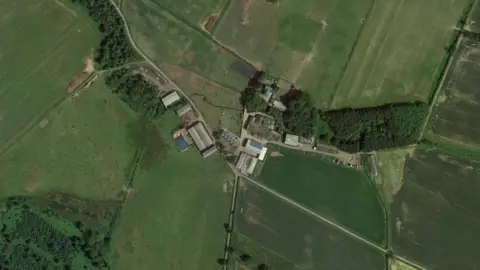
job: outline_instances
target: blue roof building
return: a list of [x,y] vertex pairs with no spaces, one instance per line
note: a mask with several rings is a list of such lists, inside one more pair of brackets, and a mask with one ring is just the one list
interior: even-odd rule
[[175,138],[175,142],[180,151],[182,152],[186,151],[189,147],[189,146],[182,135],[179,136]]

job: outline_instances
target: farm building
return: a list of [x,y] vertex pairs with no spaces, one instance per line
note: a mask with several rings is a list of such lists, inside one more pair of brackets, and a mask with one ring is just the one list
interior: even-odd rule
[[266,86],[264,89],[263,93],[261,95],[262,99],[266,102],[268,103],[274,96],[275,92],[273,88],[269,86]]
[[245,145],[245,151],[255,157],[258,157],[259,160],[263,160],[265,156],[268,149],[262,144],[256,141],[248,139]]
[[188,132],[199,150],[199,151],[203,151],[213,144],[213,140],[208,132],[202,122],[199,122],[189,128]]
[[299,144],[299,136],[297,135],[290,134],[286,133],[285,136],[284,143],[291,146],[298,146]]
[[179,136],[175,138],[175,142],[179,150],[182,152],[186,151],[189,147],[189,145],[183,136],[184,135],[179,135]]
[[162,99],[162,103],[163,103],[165,107],[167,107],[180,100],[180,97],[176,91],[173,91],[163,97]]
[[253,173],[254,170],[258,161],[257,158],[254,157],[244,152],[241,152],[237,161],[236,166],[237,169],[240,170],[241,173],[245,174],[249,174]]
[[205,150],[200,154],[205,158],[206,158],[211,155],[217,152],[217,148],[213,145],[211,147],[206,150]]
[[280,101],[279,100],[275,100],[273,103],[273,107],[283,112],[286,110],[286,106]]
[[181,117],[192,110],[192,108],[190,104],[187,104],[183,106],[176,110],[177,115]]

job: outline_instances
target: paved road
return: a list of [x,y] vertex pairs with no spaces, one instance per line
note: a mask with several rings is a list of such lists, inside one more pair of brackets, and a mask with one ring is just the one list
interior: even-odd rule
[[127,36],[132,46],[137,53],[157,72],[170,84],[174,86],[179,93],[185,97],[185,98],[191,105],[195,110],[197,112],[198,120],[203,122],[208,132],[212,135],[212,131],[211,129],[205,120],[202,114],[195,104],[188,95],[165,74],[152,60],[139,49],[134,40],[131,34],[129,26],[127,21],[123,13],[114,0],[109,0],[114,7],[117,11],[117,12],[123,20]]
[[[225,247],[224,256],[225,262],[229,262],[230,255],[231,255],[227,248],[227,247],[231,246],[231,239],[233,230],[234,220],[234,216],[235,210],[238,185],[240,177],[236,174],[235,175],[234,173],[235,177],[233,192],[231,202],[228,225],[229,225],[229,230],[227,230],[227,233],[225,243]],[[223,270],[227,270],[229,264],[227,263],[223,265]]]

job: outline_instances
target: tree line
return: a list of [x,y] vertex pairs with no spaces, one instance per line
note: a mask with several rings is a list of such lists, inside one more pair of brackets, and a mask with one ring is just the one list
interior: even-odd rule
[[307,138],[313,137],[320,141],[334,145],[340,149],[349,152],[365,152],[408,145],[418,142],[422,126],[428,115],[428,105],[422,102],[406,103],[395,103],[369,108],[349,108],[323,111],[316,108],[314,102],[308,93],[293,89],[281,98],[288,109],[279,116],[278,110],[272,112],[272,108],[266,104],[254,89],[246,89],[241,99],[248,112],[259,111],[271,115],[278,121],[282,120],[284,131]]
[[136,54],[130,44],[125,30],[123,21],[113,5],[107,0],[70,0],[73,2],[81,5],[88,9],[89,16],[97,23],[98,28],[102,35],[101,41],[96,50],[94,59],[96,63],[101,69],[105,69],[120,66],[135,58]]

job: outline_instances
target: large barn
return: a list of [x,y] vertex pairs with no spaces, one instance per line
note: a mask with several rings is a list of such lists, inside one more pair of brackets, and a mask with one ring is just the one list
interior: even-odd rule
[[212,138],[206,129],[202,122],[199,122],[194,125],[189,128],[188,127],[188,132],[199,150],[201,152],[206,149],[213,145],[213,140]]

